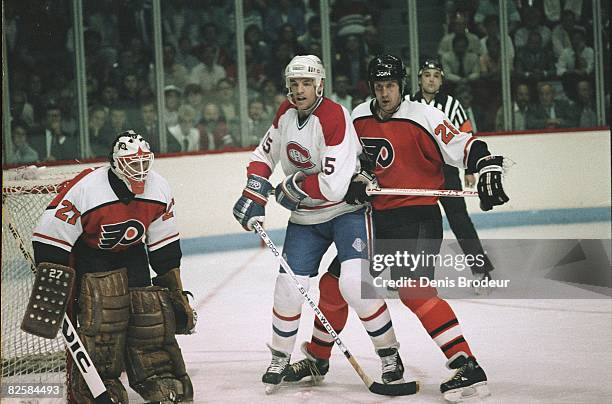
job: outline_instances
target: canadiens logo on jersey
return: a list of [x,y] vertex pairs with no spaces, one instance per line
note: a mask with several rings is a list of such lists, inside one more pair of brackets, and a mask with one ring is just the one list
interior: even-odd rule
[[302,146],[296,142],[288,142],[286,148],[288,158],[291,163],[297,167],[303,169],[309,169],[315,167],[315,164],[311,160],[311,155],[309,151]]
[[384,168],[390,167],[394,159],[394,150],[390,141],[384,138],[375,138],[361,137],[360,139],[363,144],[364,153],[368,155],[372,161]]
[[139,242],[145,233],[145,226],[138,220],[133,219],[122,222],[113,224],[102,225],[102,230],[98,245],[102,249],[112,249],[118,245],[127,246]]

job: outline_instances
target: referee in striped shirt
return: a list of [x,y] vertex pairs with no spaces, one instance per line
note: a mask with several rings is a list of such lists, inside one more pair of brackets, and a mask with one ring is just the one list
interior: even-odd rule
[[[451,95],[440,92],[444,77],[444,72],[441,63],[434,59],[427,59],[421,66],[418,73],[420,90],[412,96],[405,96],[412,101],[433,106],[445,113],[452,124],[463,132],[473,133],[472,125],[459,101]],[[465,254],[482,254],[485,264],[481,267],[472,267],[472,273],[479,278],[490,278],[489,272],[495,268],[484,252],[476,231],[467,211],[466,203],[463,198],[439,198],[452,230]],[[458,168],[448,165],[444,165],[445,189],[463,190]],[[465,173],[465,186],[472,187],[476,181],[473,173]]]

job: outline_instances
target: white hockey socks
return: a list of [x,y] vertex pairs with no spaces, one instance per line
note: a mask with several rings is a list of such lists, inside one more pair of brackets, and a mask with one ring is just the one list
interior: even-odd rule
[[386,304],[383,299],[361,299],[361,269],[362,265],[367,265],[367,261],[360,259],[353,259],[341,262],[341,273],[339,281],[339,287],[342,295],[349,305],[357,313],[373,343],[375,350],[394,347],[395,348],[399,347],[394,331],[390,315]]
[[[297,289],[291,276],[285,273],[279,273],[277,277],[274,292],[274,300],[272,322],[272,340],[270,347],[275,350],[289,354],[293,351],[298,330],[302,306],[304,301],[303,297]],[[296,276],[300,283],[308,291],[310,278],[307,276]]]

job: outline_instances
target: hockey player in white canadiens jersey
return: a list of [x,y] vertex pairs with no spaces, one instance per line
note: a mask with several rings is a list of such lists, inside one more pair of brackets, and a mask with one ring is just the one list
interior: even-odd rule
[[[247,185],[233,209],[234,216],[247,231],[253,230],[254,221],[263,223],[268,196],[274,188],[267,180],[279,162],[287,178],[274,189],[277,202],[292,212],[286,231],[283,255],[303,286],[308,290],[310,278],[316,276],[321,259],[333,241],[337,249],[342,275],[326,273],[321,278],[320,293],[324,294],[331,289],[339,291],[338,296],[330,297],[331,301],[346,300],[359,316],[383,362],[383,382],[403,382],[401,363],[396,362],[398,345],[385,301],[375,299],[361,300],[361,265],[368,266],[371,250],[371,224],[370,211],[367,206],[346,204],[343,199],[353,176],[359,171],[358,156],[362,150],[348,112],[345,108],[323,96],[325,69],[317,56],[295,56],[286,68],[285,73],[288,100],[281,104],[270,128],[252,155],[247,171]],[[268,393],[274,391],[284,379],[295,342],[304,300],[293,284],[292,278],[281,269],[276,281],[272,314],[272,340],[269,346],[272,353],[272,361],[262,379]],[[334,345],[330,335],[320,331],[325,328],[319,323],[316,331],[326,345]]]
[[[174,200],[168,183],[162,176],[151,170],[153,155],[147,142],[133,131],[125,131],[115,139],[109,157],[110,165],[84,171],[68,183],[45,210],[32,238],[37,271],[37,281],[45,281],[43,274],[76,273],[76,284],[74,308],[79,323],[78,332],[110,395],[116,403],[127,403],[127,393],[119,378],[126,370],[130,386],[148,402],[189,401],[193,399],[193,388],[174,334],[190,334],[195,326],[196,317],[183,290],[180,274],[181,251],[175,215]],[[56,312],[53,303],[62,292],[70,297],[71,290],[53,290],[61,287],[59,282],[31,296],[22,327],[26,332],[54,339],[59,327],[66,306]],[[70,393],[74,402],[93,403],[92,394],[74,365]],[[57,314],[59,320],[45,318],[48,310]],[[151,281],[149,266],[158,274]]]

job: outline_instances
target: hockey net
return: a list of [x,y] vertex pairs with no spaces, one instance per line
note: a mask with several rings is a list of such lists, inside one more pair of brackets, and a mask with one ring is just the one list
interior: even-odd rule
[[[1,299],[1,318],[2,336],[1,343],[2,385],[32,384],[39,385],[61,384],[65,386],[68,380],[66,369],[67,356],[61,333],[53,340],[37,337],[21,331],[20,326],[22,317],[26,308],[34,281],[32,264],[21,249],[23,247],[33,257],[31,241],[33,230],[46,207],[62,188],[64,183],[75,176],[77,171],[65,168],[44,169],[32,167],[3,171],[2,203],[3,207],[2,234]],[[14,229],[24,243],[19,242],[13,234]],[[67,389],[63,387],[64,396]]]

